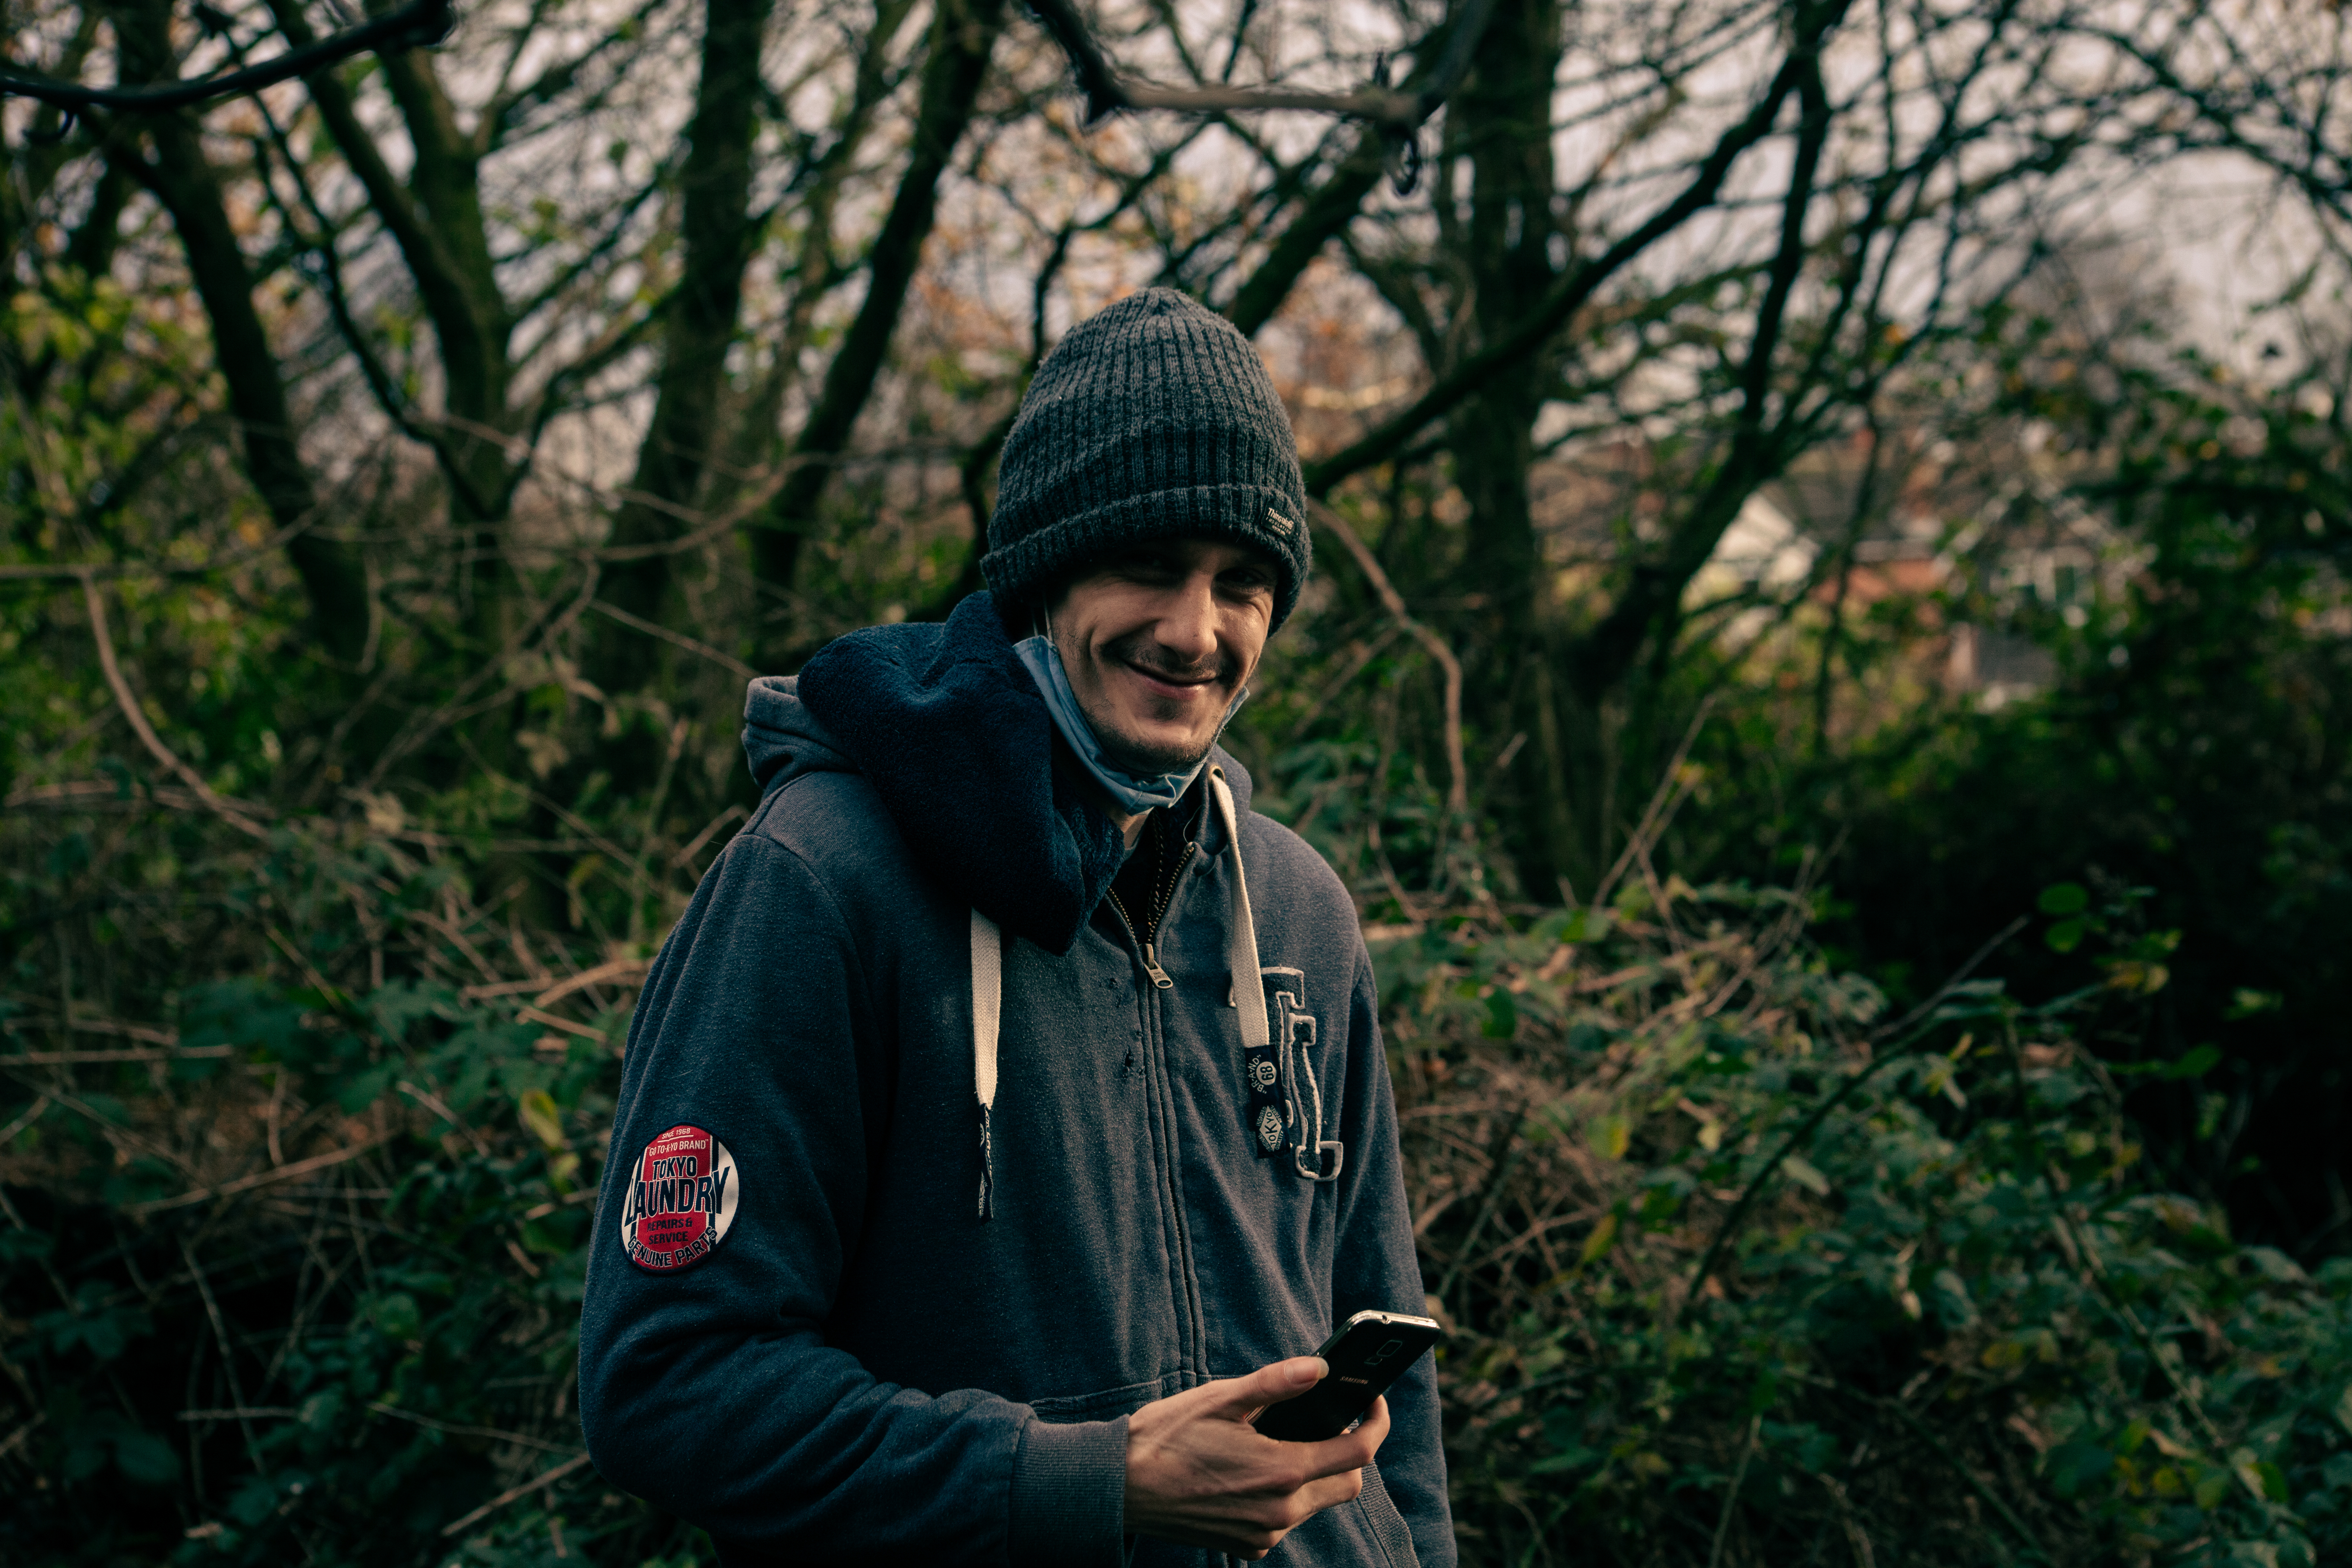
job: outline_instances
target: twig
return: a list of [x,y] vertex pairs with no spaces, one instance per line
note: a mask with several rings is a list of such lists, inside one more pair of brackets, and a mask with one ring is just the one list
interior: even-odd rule
[[756,679],[758,673],[753,668],[711,646],[639,616],[599,599],[592,601],[587,607],[636,631],[669,643],[727,668],[746,680]]
[[46,1411],[36,1413],[30,1419],[23,1424],[5,1440],[0,1440],[0,1458],[5,1458],[11,1453],[47,1419],[47,1415]]
[[732,804],[715,816],[670,858],[670,866],[677,868],[687,868],[719,830],[736,819],[749,815],[740,804]]
[[2028,917],[2020,915],[1984,943],[1927,999],[1898,1019],[1872,1032],[1867,1037],[1874,1044],[1879,1039],[1902,1034],[1918,1020],[1927,1016],[1951,996],[1976,969],[1997,950],[2012,938],[2029,923]]
[[1524,1099],[1515,1108],[1494,1152],[1484,1203],[1434,1294],[1443,1301],[1466,1266],[1472,1251],[1502,1200],[1504,1186],[1515,1168],[1522,1151],[1517,1138],[1528,1107]]
[[0,1151],[5,1151],[6,1147],[17,1135],[35,1123],[53,1102],[48,1095],[43,1094],[37,1098],[32,1106],[0,1131]]
[[195,1204],[214,1198],[231,1195],[352,1160],[392,1140],[388,1134],[213,1187],[199,1189],[173,1197],[124,1206],[123,1212],[133,1216],[142,1216]]
[[1458,822],[1468,814],[1467,774],[1463,735],[1462,708],[1463,673],[1459,660],[1442,637],[1413,617],[1373,554],[1339,513],[1319,500],[1310,500],[1307,506],[1315,518],[1346,547],[1393,619],[1423,646],[1439,664],[1444,675],[1444,741],[1451,782],[1447,800],[1447,813]]
[[589,1464],[591,1456],[582,1452],[572,1459],[509,1489],[443,1528],[441,1533],[445,1538],[454,1536],[490,1514],[537,1489],[552,1484]]
[[69,116],[93,107],[135,111],[157,110],[202,102],[213,98],[248,93],[297,76],[310,75],[352,55],[370,50],[396,52],[436,43],[451,30],[455,21],[450,0],[414,0],[406,6],[303,46],[289,49],[258,65],[217,75],[151,86],[100,89],[12,71],[0,71],[0,96],[27,96],[63,109]]
[[68,1032],[119,1037],[143,1041],[157,1047],[176,1047],[180,1036],[173,1030],[113,1020],[68,1016],[44,1022],[28,1019],[20,1022],[17,1027],[33,1026]]
[[574,1445],[554,1444],[517,1433],[489,1427],[452,1424],[382,1401],[369,1403],[369,1410],[453,1436],[483,1437],[570,1456],[581,1456],[585,1452]]
[[268,829],[242,814],[254,808],[240,803],[234,804],[216,795],[202,778],[164,744],[139,706],[118,664],[100,594],[94,580],[85,575],[81,582],[90,628],[102,671],[122,713],[152,756],[183,781],[206,806],[236,828],[256,837],[267,839]]
[[2005,1040],[2021,1119],[2027,1137],[2043,1166],[2045,1184],[2053,1200],[2053,1222],[2095,1296],[2138,1342],[2224,1466],[2237,1474],[2257,1509],[2268,1516],[2275,1510],[2257,1483],[2227,1461],[2231,1447],[2193,1387],[2163,1352],[2166,1348],[2144,1321],[2115,1290],[2088,1234],[2073,1223],[2056,1167],[2042,1147],[2039,1128],[2034,1121],[2021,1056],[2011,1032]]
[[1718,1568],[1728,1530],[1745,1475],[1757,1447],[1760,1432],[1761,1412],[1752,1415],[1746,1440],[1723,1505],[1707,1562],[1707,1568]]
[[1274,110],[1318,111],[1370,121],[1398,132],[1409,132],[1431,115],[1458,82],[1496,0],[1470,0],[1456,16],[1446,49],[1422,91],[1408,91],[1381,84],[1346,93],[1220,85],[1177,88],[1123,80],[1087,29],[1072,0],[1029,0],[1031,10],[1061,46],[1087,100],[1087,121],[1091,123],[1116,109],[1160,109],[1196,113]]
[[1934,1432],[1899,1400],[1880,1400],[1874,1402],[1890,1410],[1935,1452],[1944,1457],[1969,1484],[1972,1491],[2006,1522],[2034,1559],[2046,1563],[2052,1561],[2035,1536],[1999,1494],[1958,1456],[1946,1437]]
[[486,1159],[489,1157],[490,1150],[481,1136],[434,1093],[412,1082],[402,1080],[395,1084],[395,1089],[440,1117],[464,1134],[475,1148],[478,1154]]
[[566,1032],[577,1037],[593,1040],[600,1044],[610,1043],[604,1032],[529,1005],[518,1009],[519,1019]]
[[614,959],[569,977],[533,998],[533,1006],[545,1007],[581,990],[606,983],[643,975],[649,966],[646,960],[633,958]]
[[[165,1146],[156,1142],[59,1088],[50,1087],[47,1091],[48,1098],[55,1102],[84,1117],[123,1142],[179,1168],[192,1176],[194,1173],[190,1162]],[[26,1087],[37,1089],[37,1085],[27,1083]]]
[[[196,1258],[191,1240],[183,1235],[178,1245],[203,1302],[215,1334],[230,1392],[239,1411],[247,1408],[235,1362],[235,1348],[208,1279]],[[249,1459],[258,1472],[263,1465],[252,1429],[247,1420],[241,1415],[236,1418]]]
[[0,1068],[17,1067],[84,1065],[224,1058],[233,1056],[236,1047],[226,1046],[181,1048],[42,1052],[0,1055]]
[[1293,725],[1288,739],[1293,743],[1303,738],[1310,725],[1334,698],[1360,675],[1404,629],[1391,621],[1369,640],[1360,645],[1339,674],[1328,680]]
[[1062,47],[1087,100],[1087,121],[1091,123],[1118,108],[1160,108],[1197,111],[1262,108],[1317,110],[1397,123],[1411,123],[1418,120],[1414,97],[1385,88],[1349,95],[1229,87],[1175,89],[1123,81],[1087,28],[1071,0],[1030,0],[1030,8]]
[[1605,905],[1617,882],[1664,830],[1696,785],[1696,779],[1685,774],[1685,763],[1718,697],[1711,692],[1701,703],[1622,852],[1596,889],[1591,901],[1596,908]]
[[63,563],[48,564],[0,564],[0,581],[76,581],[108,580],[139,576],[181,579],[210,575],[274,552],[313,526],[317,517],[314,510],[281,527],[254,543],[242,545],[201,563],[171,566],[145,561]]
[[[1883,1068],[1907,1056],[1908,1040],[1903,1048],[1887,1051],[1853,1074],[1801,1122],[1750,1179],[1717,1231],[1692,1276],[1686,1299],[1695,1298],[1718,1263],[1767,1183],[1791,1153],[1811,1138],[1828,1117]],[[1916,1020],[1932,1017],[1932,1010],[1956,991],[1973,969],[2026,924],[2021,916],[1986,943],[1928,999],[1885,1032],[1895,1036]]]

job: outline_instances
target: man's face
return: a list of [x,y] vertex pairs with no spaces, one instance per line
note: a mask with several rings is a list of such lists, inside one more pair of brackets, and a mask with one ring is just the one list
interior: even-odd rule
[[1111,763],[1143,776],[1188,769],[1208,752],[1229,705],[1257,663],[1269,631],[1278,575],[1271,557],[1245,546],[1200,539],[1170,539],[1136,546],[1069,584],[1050,606],[1051,629],[1073,691]]

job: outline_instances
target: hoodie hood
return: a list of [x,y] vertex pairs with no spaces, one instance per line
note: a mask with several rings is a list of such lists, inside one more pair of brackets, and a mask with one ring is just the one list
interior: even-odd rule
[[[905,623],[855,631],[825,646],[793,678],[760,678],[748,688],[743,741],[752,774],[767,793],[810,771],[856,772],[875,789],[925,874],[1002,928],[1056,954],[1066,954],[1125,859],[1120,833],[1052,766],[1053,721],[1044,700],[1014,652],[992,598],[984,590],[962,600],[945,623]],[[1245,811],[1250,785],[1241,768],[1220,751],[1214,753]]]

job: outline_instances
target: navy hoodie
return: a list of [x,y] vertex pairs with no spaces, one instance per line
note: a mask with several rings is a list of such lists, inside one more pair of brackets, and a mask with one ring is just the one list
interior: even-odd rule
[[[1279,1041],[1279,1082],[1253,1090],[1227,961],[1234,846],[1207,809],[1155,942],[1163,988],[1103,894],[1124,854],[1117,834],[1051,767],[1051,721],[984,594],[967,598],[946,624],[876,627],[830,644],[793,679],[752,682],[744,740],[763,803],[707,874],[648,976],[632,1026],[587,1279],[581,1338],[581,1417],[602,1474],[710,1531],[727,1563],[1207,1564],[1215,1553],[1121,1535],[1127,1415],[1147,1402],[1313,1350],[1355,1310],[1418,1310],[1422,1298],[1370,970],[1350,900],[1328,867],[1290,831],[1247,810],[1248,777],[1221,751],[1213,760],[1234,789],[1263,985]],[[1358,1500],[1315,1516],[1276,1548],[1274,1563],[1443,1568],[1454,1563],[1433,1370],[1426,1357],[1389,1393],[1392,1428]],[[1003,928],[999,1081],[984,1149],[974,1083],[972,910]],[[1282,1110],[1282,1148],[1267,1152],[1257,1136],[1269,1099]]]

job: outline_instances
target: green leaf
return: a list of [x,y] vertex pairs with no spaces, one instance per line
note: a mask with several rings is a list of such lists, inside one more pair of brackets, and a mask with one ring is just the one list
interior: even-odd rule
[[1518,1016],[1515,999],[1508,990],[1497,985],[1486,998],[1486,1018],[1482,1025],[1481,1032],[1486,1038],[1509,1039],[1517,1033]]
[[2062,1445],[2051,1452],[2047,1463],[2053,1486],[2061,1496],[2071,1497],[2106,1476],[2114,1468],[2115,1458],[2111,1450],[2092,1443],[2074,1441]]
[[120,1434],[113,1443],[116,1466],[132,1482],[153,1486],[166,1486],[177,1480],[181,1465],[174,1450],[159,1437],[142,1430]]
[[1630,1125],[1622,1116],[1612,1114],[1596,1119],[1591,1128],[1591,1142],[1599,1152],[1611,1160],[1622,1159],[1630,1144]]
[[404,1293],[394,1293],[382,1298],[375,1304],[372,1314],[378,1330],[391,1340],[404,1342],[415,1338],[421,1329],[421,1314],[414,1297]]
[[1620,1227],[1619,1215],[1612,1212],[1602,1216],[1588,1236],[1580,1249],[1580,1263],[1589,1265],[1607,1253],[1617,1238]]
[[2079,919],[2063,920],[2045,931],[2044,942],[2053,951],[2063,953],[2071,952],[2079,945],[2087,929],[2085,921]]
[[2059,917],[2076,915],[2087,908],[2089,901],[2088,892],[2080,883],[2062,882],[2047,887],[2039,897],[2038,907],[2042,913]]
[[1818,1195],[1827,1196],[1831,1190],[1831,1183],[1820,1170],[1801,1156],[1792,1152],[1782,1161],[1784,1172],[1794,1181]]
[[1958,1273],[1949,1268],[1937,1270],[1931,1280],[1931,1297],[1935,1303],[1938,1317],[1947,1327],[1954,1329],[1965,1328],[1976,1321],[1978,1314],[1965,1282]]
[[559,1111],[551,1096],[544,1089],[535,1089],[519,1096],[520,1117],[524,1128],[531,1133],[551,1152],[563,1147],[566,1142]]
[[2280,1010],[2284,1005],[2282,994],[2244,988],[2235,991],[2224,1016],[2231,1022]]
[[2194,1047],[2170,1065],[2166,1076],[2176,1080],[2201,1076],[2221,1061],[2221,1053],[2217,1046],[2202,1044]]
[[12,1262],[24,1259],[37,1259],[49,1257],[54,1250],[55,1237],[44,1231],[10,1229],[0,1232],[0,1262]]

